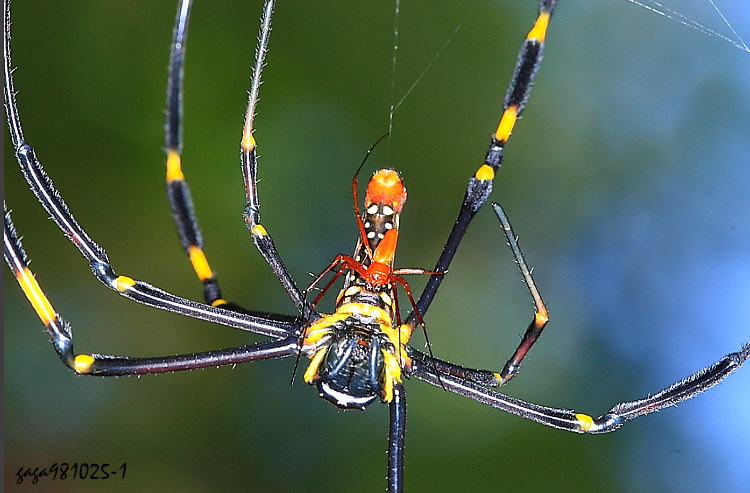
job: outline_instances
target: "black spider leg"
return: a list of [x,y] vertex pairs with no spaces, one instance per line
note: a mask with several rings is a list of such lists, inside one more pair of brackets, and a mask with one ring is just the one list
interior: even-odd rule
[[166,98],[165,129],[166,175],[166,193],[183,250],[188,257],[196,274],[203,285],[203,296],[207,304],[237,311],[247,311],[233,303],[223,300],[215,274],[210,267],[205,255],[201,230],[197,221],[189,187],[183,174],[181,157],[182,143],[182,115],[183,69],[191,0],[184,0],[178,5],[170,51]]
[[740,367],[750,357],[750,343],[746,343],[738,352],[728,354],[713,364],[655,394],[636,400],[619,403],[606,413],[595,419],[590,416],[565,409],[552,408],[531,403],[508,396],[470,381],[442,373],[438,375],[433,369],[433,364],[426,355],[417,351],[411,353],[413,363],[410,375],[436,386],[442,385],[447,390],[479,402],[544,425],[572,432],[593,434],[610,432],[619,428],[628,420],[675,405],[684,400],[692,398],[716,385]]
[[260,221],[260,207],[257,191],[257,165],[256,142],[253,136],[253,124],[264,62],[271,30],[271,22],[275,1],[267,0],[264,7],[259,36],[255,56],[255,61],[249,94],[241,143],[241,163],[246,193],[246,206],[244,212],[245,222],[251,233],[254,243],[279,280],[300,313],[303,320],[313,321],[320,317],[314,312],[284,265],[283,261],[276,248],[270,235]]
[[298,330],[298,325],[293,317],[269,314],[261,316],[233,312],[209,306],[179,297],[139,280],[116,275],[103,249],[91,239],[77,222],[37,159],[33,149],[24,139],[15,97],[10,58],[10,10],[8,1],[4,0],[4,97],[10,135],[19,165],[26,180],[40,203],[65,235],[77,248],[89,264],[95,277],[111,289],[130,299],[154,307],[195,318],[285,340],[222,351],[170,357],[135,360],[102,356],[80,355],[76,357],[72,347],[71,331],[52,308],[28,267],[28,262],[7,210],[4,216],[5,259],[32,305],[52,336],[54,346],[64,363],[79,373],[94,371],[106,374],[110,369],[118,374],[162,372],[235,363],[253,359],[294,354],[297,342],[293,336]]
[[548,320],[547,310],[532,276],[531,271],[526,262],[515,234],[505,213],[500,205],[493,202],[492,206],[500,222],[508,244],[513,254],[515,262],[519,267],[524,281],[534,302],[535,312],[519,346],[511,357],[505,364],[500,372],[496,372],[485,370],[477,370],[434,359],[435,368],[442,373],[447,373],[459,378],[472,381],[486,386],[499,387],[506,383],[517,374],[521,361],[538,338],[546,325]]
[[474,370],[435,359],[419,351],[409,347],[412,364],[410,375],[463,396],[548,426],[580,433],[603,433],[613,431],[629,420],[676,404],[699,394],[716,385],[733,372],[750,356],[750,343],[746,343],[738,352],[728,354],[712,365],[703,369],[655,394],[642,399],[617,404],[610,411],[595,419],[588,415],[566,410],[537,405],[507,396],[486,387],[499,387],[512,377],[525,353],[538,337],[547,321],[546,310],[506,215],[498,203],[492,203],[493,207],[526,284],[535,303],[535,314],[518,349],[504,367],[503,372],[510,368],[514,371],[507,376],[484,370]]
[[403,491],[404,475],[404,447],[406,420],[406,400],[404,387],[400,384],[396,383],[393,389],[393,398],[389,405],[390,424],[388,441],[387,484],[389,493],[399,493]]
[[[76,354],[73,347],[71,327],[53,308],[28,266],[28,260],[14,227],[9,213],[4,206],[4,258],[30,302],[50,334],[55,351],[66,366],[80,374],[104,376],[135,375],[171,372],[235,364],[263,359],[283,357],[295,354],[297,350],[297,339],[294,335],[277,340],[234,348],[187,354],[168,356],[141,358],[93,354]],[[172,301],[168,298],[164,298],[159,301],[165,303]],[[223,323],[220,319],[214,322]],[[169,311],[177,311],[167,307]]]
[[[459,213],[442,252],[433,271],[446,273],[465,232],[473,218],[490,194],[494,177],[502,162],[504,147],[519,116],[523,110],[533,84],[534,78],[541,61],[547,26],[556,4],[556,0],[541,0],[537,19],[521,45],[514,72],[506,92],[501,120],[491,139],[483,164],[469,180]],[[431,275],[417,303],[418,312],[424,316],[434,297],[444,277],[443,275]],[[507,377],[503,383],[513,376],[521,359],[528,349],[527,346],[519,358],[511,357],[512,366],[507,366],[501,373]],[[406,320],[409,325],[416,327],[417,319],[413,311]],[[520,345],[515,354],[519,355]],[[526,344],[525,338],[521,345]]]
[[515,261],[519,267],[524,281],[532,297],[535,307],[535,312],[521,342],[512,356],[505,364],[500,373],[498,386],[505,384],[517,374],[521,361],[541,334],[548,321],[548,313],[525,259],[518,242],[518,238],[514,234],[508,218],[500,205],[493,202],[492,206],[500,222],[508,244],[512,251]]
[[10,4],[4,0],[5,17],[4,22],[4,96],[10,136],[14,147],[17,161],[26,180],[40,203],[62,231],[81,253],[88,262],[95,277],[108,287],[127,297],[148,305],[189,316],[273,337],[280,338],[289,334],[295,326],[294,318],[285,315],[245,316],[218,309],[173,295],[144,282],[115,274],[104,250],[90,238],[73,216],[41,164],[36,157],[33,149],[24,139],[15,97],[11,66],[10,37]]

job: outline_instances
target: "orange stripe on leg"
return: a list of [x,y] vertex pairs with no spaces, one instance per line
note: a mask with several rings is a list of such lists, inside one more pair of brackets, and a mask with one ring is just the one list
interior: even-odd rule
[[193,267],[200,280],[203,281],[211,278],[213,274],[203,251],[198,246],[190,246],[189,251],[189,257]]
[[178,180],[183,180],[184,176],[181,170],[181,160],[179,155],[176,150],[173,149],[168,151],[167,160],[166,181],[168,182]]
[[23,270],[16,272],[16,278],[24,293],[39,317],[44,324],[48,326],[56,319],[56,313],[35,278],[32,272],[25,266]]
[[508,139],[517,119],[517,105],[511,105],[504,112],[494,136],[496,140],[504,142]]
[[534,25],[527,35],[527,39],[532,40],[536,40],[542,42],[544,42],[545,37],[550,17],[550,14],[547,12],[542,12],[538,17]]
[[252,121],[253,115],[248,114],[245,120],[243,127],[243,132],[241,140],[241,149],[247,152],[251,152],[255,149],[256,145],[256,141],[252,135],[253,130],[252,127]]
[[253,150],[256,146],[256,142],[252,135],[248,134],[247,136],[243,136],[242,140],[241,141],[241,148],[244,150],[249,152]]
[[175,149],[171,149],[167,155],[167,181],[184,180],[186,176],[182,174],[182,168],[180,162],[180,156]]
[[475,174],[475,178],[479,180],[490,180],[494,179],[494,173],[493,169],[489,166],[484,163],[477,171]]
[[91,356],[86,354],[80,354],[75,356],[74,363],[74,369],[77,373],[82,374],[88,372],[91,366],[96,360]]

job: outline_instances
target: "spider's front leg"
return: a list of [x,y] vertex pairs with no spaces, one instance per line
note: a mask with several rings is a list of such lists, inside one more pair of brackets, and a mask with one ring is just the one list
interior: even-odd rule
[[[536,73],[541,62],[547,28],[557,0],[541,0],[537,17],[521,46],[513,73],[504,98],[502,115],[490,143],[483,163],[468,182],[460,211],[433,272],[446,272],[471,221],[490,195],[494,178],[502,163],[504,148],[518,119],[524,108],[533,84]],[[547,312],[505,215],[497,205],[495,211],[501,221],[509,244],[535,303],[535,314],[519,346],[500,372],[474,370],[436,360],[435,367],[442,372],[485,385],[497,387],[507,383],[517,372],[521,361],[542,332],[547,322]],[[413,330],[419,322],[417,314],[425,315],[443,279],[443,274],[431,276],[414,309],[405,322]]]

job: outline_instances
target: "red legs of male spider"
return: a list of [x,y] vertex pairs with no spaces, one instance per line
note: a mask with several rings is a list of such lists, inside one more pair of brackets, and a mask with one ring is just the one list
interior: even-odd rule
[[[393,291],[394,304],[397,308],[396,295],[397,284],[401,284],[409,299],[412,306],[416,311],[416,304],[413,299],[409,285],[400,275],[405,274],[433,274],[433,272],[415,268],[408,268],[392,269],[393,260],[397,238],[397,230],[389,230],[384,236],[372,254],[369,265],[358,261],[346,255],[340,254],[314,279],[304,292],[309,292],[326,274],[336,269],[335,274],[323,288],[310,305],[314,308],[320,300],[335,281],[347,270],[355,272],[367,283],[377,289],[381,289],[387,286]],[[398,325],[402,324],[398,308],[394,314]],[[417,314],[419,323],[424,325],[421,315]]]
[[[337,279],[345,272],[350,272],[337,300],[337,307],[352,300],[353,296],[370,291],[380,298],[379,303],[390,312],[400,328],[402,323],[397,297],[397,284],[402,286],[413,309],[416,317],[424,332],[428,349],[430,348],[423,319],[420,315],[408,284],[400,275],[409,274],[443,274],[418,268],[404,268],[394,269],[393,264],[398,237],[399,216],[406,199],[406,189],[397,173],[389,169],[378,170],[369,181],[364,201],[365,213],[361,216],[357,196],[357,176],[363,165],[359,166],[352,179],[352,192],[355,215],[360,235],[355,252],[354,258],[340,253],[310,284],[304,292],[308,293],[328,272],[335,272],[310,305],[313,309]],[[413,328],[407,328],[406,340],[410,336]]]

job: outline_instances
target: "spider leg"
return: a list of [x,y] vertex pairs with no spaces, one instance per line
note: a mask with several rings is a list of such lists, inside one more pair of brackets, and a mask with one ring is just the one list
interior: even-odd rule
[[[411,293],[411,290],[407,282],[401,277],[394,274],[393,279],[394,282],[393,287],[394,299],[396,299],[396,293],[397,291],[395,283],[401,284],[412,307],[417,318],[418,323],[421,327],[425,340],[426,347],[431,358],[433,357],[432,352],[432,346],[429,340],[425,323],[421,316]],[[421,269],[400,269],[395,272],[400,272],[407,271],[407,273],[420,273]],[[401,326],[400,316],[397,320],[398,325]],[[407,327],[413,330],[408,324]],[[409,336],[410,336],[412,332],[408,332]]]
[[498,386],[504,385],[517,374],[521,361],[541,334],[548,321],[548,313],[520,248],[517,238],[514,234],[507,216],[500,205],[493,202],[492,206],[500,222],[506,236],[507,242],[512,251],[515,260],[521,271],[523,279],[533,299],[535,307],[535,313],[519,345],[510,359],[506,362],[499,375]]
[[285,266],[275,246],[271,236],[260,222],[260,207],[257,191],[257,157],[256,148],[257,144],[253,136],[253,125],[261,77],[271,29],[271,22],[275,1],[267,0],[264,7],[259,36],[255,56],[255,62],[245,117],[241,142],[241,163],[246,193],[246,206],[244,210],[245,221],[255,244],[301,314],[303,318],[313,321],[319,317],[311,308]]
[[511,397],[460,377],[438,373],[434,370],[434,366],[441,367],[439,362],[436,366],[428,356],[411,348],[412,365],[410,375],[436,386],[440,386],[452,392],[544,425],[573,432],[594,434],[613,431],[619,428],[628,420],[675,405],[684,400],[692,398],[716,385],[742,365],[750,355],[750,343],[746,343],[738,352],[728,354],[713,364],[701,370],[655,394],[636,400],[619,403],[606,413],[595,419],[588,415],[564,409],[552,408],[531,403]]
[[[4,95],[10,135],[15,151],[16,159],[27,182],[40,203],[65,235],[77,248],[89,264],[95,277],[108,287],[126,297],[144,304],[172,312],[277,338],[283,338],[297,330],[298,325],[291,316],[256,313],[244,314],[212,307],[176,296],[144,282],[129,277],[116,275],[104,250],[88,236],[70,211],[35,155],[33,148],[25,142],[15,98],[15,93],[11,71],[9,22],[10,16],[9,4],[5,1],[4,44]],[[19,260],[24,260],[26,255],[19,255],[23,252],[9,216],[6,211],[4,235],[7,253],[9,243],[17,246]],[[21,264],[13,265],[9,264],[14,273],[23,272]]]
[[196,274],[203,285],[203,295],[207,304],[237,311],[248,311],[223,299],[215,274],[209,266],[204,250],[202,234],[195,213],[189,187],[183,173],[181,156],[182,142],[182,111],[183,69],[191,0],[183,0],[178,6],[171,45],[167,86],[165,127],[166,173],[166,188],[167,196],[183,250],[187,255]]
[[[56,352],[65,365],[77,373],[104,376],[147,374],[170,372],[234,364],[257,360],[288,356],[298,352],[298,342],[295,336],[263,343],[207,352],[168,356],[144,358],[133,358],[118,356],[91,354],[75,354],[73,347],[71,327],[52,306],[29,267],[27,258],[9,215],[6,209],[4,215],[4,257],[29,301],[50,335]],[[277,333],[279,337],[293,332],[290,327]]]
[[405,390],[401,384],[395,383],[393,389],[393,398],[389,405],[390,422],[388,444],[387,484],[389,493],[403,492],[404,470],[404,446],[406,419],[406,405]]
[[[518,118],[523,110],[532,86],[534,78],[541,61],[547,26],[556,4],[556,0],[541,0],[537,19],[521,45],[514,72],[507,90],[503,105],[503,112],[498,127],[491,137],[491,141],[483,163],[468,182],[461,207],[443,250],[433,270],[437,272],[447,272],[460,242],[470,223],[491,192],[493,179],[502,162],[504,147]],[[444,277],[443,275],[431,275],[417,303],[418,312],[424,317]],[[413,311],[406,320],[414,328],[419,321]]]
[[[87,260],[95,277],[109,288],[128,298],[146,305],[191,317],[277,338],[287,336],[296,326],[294,317],[256,313],[237,313],[199,303],[171,294],[145,282],[128,277],[116,275],[103,249],[88,237],[67,208],[35,156],[33,149],[25,142],[16,150],[16,156],[27,180],[39,201],[61,229]],[[12,226],[10,215],[5,214],[5,236],[7,241]]]
[[[283,339],[232,348],[195,353],[168,356],[144,358],[135,358],[94,354],[76,356],[76,364],[75,371],[82,374],[100,376],[120,376],[165,373],[230,365],[268,359],[285,357],[297,354],[299,345],[296,336],[291,336]],[[90,363],[86,365],[86,356],[91,358]]]
[[321,273],[317,275],[305,289],[304,292],[309,293],[320,281],[326,274],[336,269],[335,273],[311,304],[312,307],[316,306],[317,304],[331,286],[341,275],[347,269],[357,272],[361,276],[365,276],[365,270],[360,263],[348,256],[343,254],[339,254],[334,259]]

